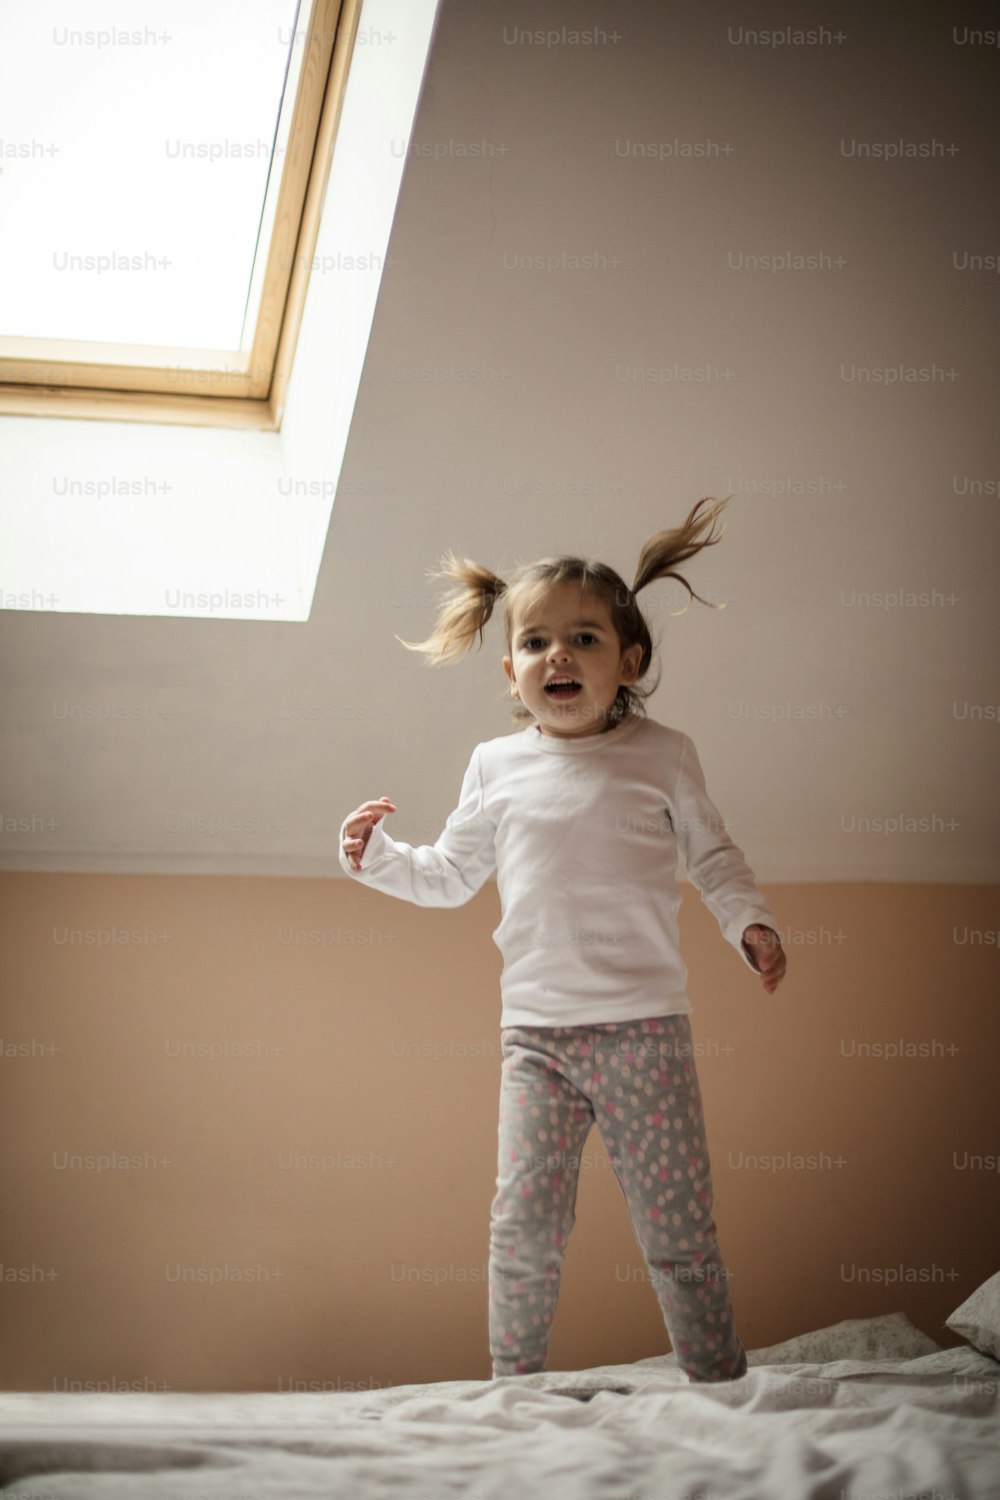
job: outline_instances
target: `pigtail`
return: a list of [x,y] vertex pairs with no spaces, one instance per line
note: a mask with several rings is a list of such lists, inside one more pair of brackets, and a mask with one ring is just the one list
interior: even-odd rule
[[394,637],[408,649],[424,653],[428,665],[435,666],[457,661],[469,650],[478,632],[481,649],[484,629],[492,615],[496,602],[507,590],[507,584],[490,570],[468,559],[460,559],[449,550],[442,559],[444,566],[437,570],[429,570],[428,576],[456,579],[459,586],[441,601],[433,632],[424,642],[413,643]]
[[[713,533],[715,523],[732,495],[719,502],[708,496],[699,500],[680,527],[659,532],[645,543],[641,551],[632,592],[633,596],[655,579],[667,577],[675,578],[688,589],[691,598],[682,613],[686,612],[693,597],[713,608],[725,608],[725,604],[713,604],[695,593],[685,578],[675,571],[676,565],[696,556],[702,549],[721,541],[724,530],[717,537]],[[699,515],[703,506],[710,508]],[[700,535],[708,529],[708,536]]]

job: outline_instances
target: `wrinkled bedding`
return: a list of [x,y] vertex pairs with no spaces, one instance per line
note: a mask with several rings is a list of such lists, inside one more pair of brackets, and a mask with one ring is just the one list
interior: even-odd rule
[[967,1345],[945,1351],[899,1314],[846,1321],[749,1354],[745,1378],[718,1385],[691,1385],[670,1354],[629,1364],[484,1381],[460,1381],[336,1393],[164,1394],[0,1393],[0,1495],[6,1500],[290,1500],[460,1500],[765,1500],[1000,1500],[1000,1363]]

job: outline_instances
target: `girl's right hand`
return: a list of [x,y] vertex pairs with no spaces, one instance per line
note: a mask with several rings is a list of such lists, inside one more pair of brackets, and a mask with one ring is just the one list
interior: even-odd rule
[[344,824],[342,843],[342,848],[353,870],[360,870],[364,851],[369,840],[374,824],[387,813],[396,811],[395,806],[388,797],[384,796],[377,801],[366,802],[349,815]]

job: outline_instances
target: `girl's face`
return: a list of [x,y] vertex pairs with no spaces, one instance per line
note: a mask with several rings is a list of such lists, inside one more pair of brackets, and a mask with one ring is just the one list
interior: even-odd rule
[[[591,594],[582,594],[578,582],[565,582],[554,586],[524,614],[517,612],[512,638],[512,657],[503,657],[503,666],[512,684],[512,696],[518,696],[535,719],[542,733],[565,737],[599,734],[612,726],[608,716],[620,686],[634,683],[643,651],[638,643],[622,653],[607,605]],[[545,685],[560,677],[569,678],[579,685],[577,691],[565,696],[552,695]]]

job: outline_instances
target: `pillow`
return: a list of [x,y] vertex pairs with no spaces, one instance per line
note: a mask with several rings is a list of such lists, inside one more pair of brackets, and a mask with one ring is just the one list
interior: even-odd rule
[[945,1325],[959,1334],[980,1351],[1000,1361],[1000,1271],[981,1286],[947,1318]]

